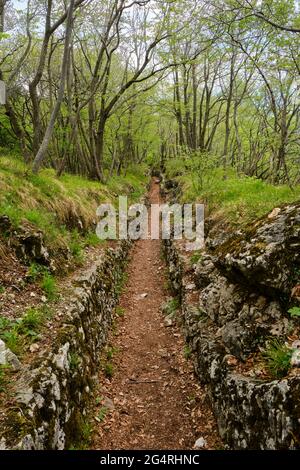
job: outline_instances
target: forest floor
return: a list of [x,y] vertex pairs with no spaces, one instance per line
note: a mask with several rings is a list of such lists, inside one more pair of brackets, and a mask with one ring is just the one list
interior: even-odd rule
[[[119,310],[122,314],[112,332],[108,351],[111,362],[108,370],[100,371],[97,406],[93,413],[95,422],[91,448],[96,449],[192,449],[199,438],[205,439],[203,449],[218,449],[222,446],[206,392],[195,377],[191,361],[186,358],[184,339],[179,327],[174,324],[167,326],[161,308],[170,297],[164,263],[161,256],[160,240],[149,240],[137,241],[132,249],[131,258],[127,272],[127,281],[120,299]],[[159,203],[159,185],[153,179],[149,195],[149,203]]]

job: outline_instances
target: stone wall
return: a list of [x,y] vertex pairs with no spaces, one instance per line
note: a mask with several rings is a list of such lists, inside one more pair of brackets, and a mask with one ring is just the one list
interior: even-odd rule
[[212,407],[217,420],[220,434],[226,446],[232,449],[292,449],[299,448],[300,438],[300,376],[297,369],[282,380],[269,380],[261,379],[259,370],[243,372],[238,366],[244,363],[252,352],[270,336],[279,337],[286,334],[289,322],[282,312],[281,305],[274,297],[263,296],[255,290],[254,279],[252,283],[253,289],[248,289],[244,282],[240,284],[227,277],[218,268],[218,259],[204,253],[197,265],[192,269],[178,243],[167,240],[163,244],[169,271],[170,279],[175,292],[182,300],[182,321],[186,339],[193,353],[195,364],[195,370],[200,382],[207,385]]
[[10,449],[14,448],[25,449],[67,449],[78,439],[89,404],[89,400],[97,374],[101,354],[113,317],[113,312],[117,301],[130,243],[124,240],[116,249],[108,248],[100,264],[83,278],[77,280],[71,308],[48,350],[35,360],[31,367],[22,374],[22,378],[17,385],[17,401],[15,409],[8,413],[2,435],[0,447]]

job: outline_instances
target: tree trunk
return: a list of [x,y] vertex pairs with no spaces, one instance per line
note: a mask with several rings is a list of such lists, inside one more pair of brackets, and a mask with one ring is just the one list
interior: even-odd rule
[[52,136],[55,123],[57,117],[60,110],[61,104],[64,96],[65,86],[69,64],[70,48],[72,33],[73,20],[73,16],[74,6],[75,0],[70,0],[66,23],[66,27],[64,47],[64,51],[62,61],[61,75],[60,86],[59,88],[56,102],[51,114],[50,118],[43,140],[34,160],[33,165],[33,172],[36,173],[38,172],[43,161],[46,155],[47,150]]

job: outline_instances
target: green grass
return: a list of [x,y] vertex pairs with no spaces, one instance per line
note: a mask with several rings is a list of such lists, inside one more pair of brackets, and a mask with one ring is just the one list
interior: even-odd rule
[[289,308],[288,312],[291,316],[292,317],[300,317],[300,307],[294,307],[290,309]]
[[[44,169],[37,175],[31,174],[30,169],[23,163],[18,155],[0,148],[0,215],[8,215],[15,229],[25,221],[44,233],[46,244],[49,249],[55,250],[69,247],[71,252],[75,259],[80,260],[82,248],[86,246],[95,246],[102,242],[90,231],[96,218],[96,209],[101,202],[110,202],[117,204],[119,195],[127,195],[130,202],[136,202],[145,191],[147,180],[144,166],[134,166],[129,168],[126,176],[113,177],[105,185],[82,177],[67,174],[57,178],[53,169]],[[74,236],[78,217],[83,225],[83,232]]]
[[115,310],[116,315],[119,317],[124,317],[125,313],[125,309],[119,306],[117,306]]
[[57,290],[56,281],[54,277],[54,276],[47,272],[45,272],[42,279],[41,283],[41,287],[45,294],[48,300],[56,300],[57,298]]
[[4,391],[5,391],[5,386],[7,382],[7,380],[6,373],[9,368],[9,366],[5,365],[0,365],[0,393]]
[[112,360],[114,356],[118,351],[118,348],[110,346],[108,348],[107,346],[106,352],[106,356],[108,360]]
[[263,352],[262,355],[266,368],[272,377],[276,379],[279,379],[283,377],[288,373],[290,366],[290,362],[292,354],[292,350],[288,346],[281,342],[277,339],[270,341]]
[[108,411],[107,407],[103,406],[102,406],[99,411],[97,415],[98,421],[103,422],[108,412]]
[[69,243],[69,248],[72,255],[75,259],[77,262],[81,263],[83,260],[83,241],[80,237],[79,233],[75,230],[72,233],[72,237]]
[[109,362],[107,362],[104,367],[104,372],[106,376],[106,377],[111,378],[114,374],[114,369],[113,365]]
[[238,226],[254,220],[259,217],[264,215],[274,208],[283,204],[292,202],[300,199],[300,184],[292,190],[286,185],[275,186],[271,184],[253,177],[242,176],[238,176],[234,169],[228,170],[228,175],[227,179],[223,179],[223,169],[214,167],[214,164],[209,165],[201,171],[195,171],[195,159],[188,160],[172,159],[167,162],[167,177],[178,182],[180,188],[181,202],[186,203],[200,202],[205,203],[207,214],[215,214],[225,219],[233,225]]
[[32,262],[29,267],[27,272],[27,276],[30,281],[34,282],[41,278],[42,276],[46,271],[46,270],[45,266],[35,262]]
[[3,317],[0,320],[0,337],[11,351],[17,355],[21,354],[28,341],[30,343],[37,340],[40,331],[45,322],[45,320],[51,318],[52,311],[46,306],[39,308],[30,308],[26,310],[22,318],[20,318],[14,321]]
[[84,238],[83,240],[85,248],[87,246],[97,246],[104,243],[104,240],[99,239],[99,238],[95,232],[89,232],[84,236]]
[[190,347],[187,345],[184,346],[184,351],[183,353],[184,357],[186,360],[190,359],[191,355],[192,355],[192,351]]
[[32,337],[32,339],[35,339],[39,331],[45,320],[44,314],[42,310],[35,308],[29,308],[21,319],[17,321],[15,326],[16,332],[23,335]]
[[89,448],[93,430],[92,424],[86,419],[88,418],[82,418],[81,416],[80,421],[81,421],[80,426],[79,435],[77,439],[76,438],[76,443],[70,446],[68,450],[86,450]]
[[169,300],[163,305],[162,310],[163,314],[167,316],[170,315],[175,315],[177,311],[180,307],[180,302],[178,298],[173,298]]
[[81,363],[81,359],[80,357],[77,353],[71,352],[69,358],[69,365],[71,370],[76,370],[80,364]]
[[23,341],[21,337],[17,331],[13,328],[11,330],[3,332],[0,336],[3,341],[4,341],[6,345],[14,354],[18,355],[20,354],[23,347]]

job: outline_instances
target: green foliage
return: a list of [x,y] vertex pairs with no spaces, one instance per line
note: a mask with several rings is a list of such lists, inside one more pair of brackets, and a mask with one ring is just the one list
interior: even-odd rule
[[125,312],[124,308],[123,308],[119,306],[117,306],[115,310],[116,315],[119,317],[123,317],[125,313]]
[[34,262],[32,262],[29,267],[28,270],[27,275],[31,281],[32,280],[34,282],[40,278],[41,278],[44,273],[47,272],[47,268],[44,266],[38,263]]
[[22,343],[21,339],[16,329],[17,325],[17,323],[11,320],[4,317],[0,317],[0,338],[4,341],[6,345],[13,353],[18,354],[20,353]]
[[[233,225],[238,227],[252,221],[284,203],[290,203],[300,198],[300,187],[298,186],[291,190],[287,185],[275,186],[256,178],[239,175],[232,169],[228,170],[227,180],[223,178],[223,170],[220,168],[209,169],[206,174],[201,176],[206,180],[201,190],[201,185],[194,185],[192,177],[192,171],[190,167],[184,168],[184,160],[181,164],[181,175],[174,177],[181,187],[181,203],[201,202],[205,204],[206,208],[206,214],[214,214],[219,216],[226,220]],[[170,177],[173,173],[172,164],[172,160],[167,162],[167,176]]]
[[288,313],[290,313],[291,317],[300,317],[300,307],[294,307],[290,309],[289,308]]
[[11,324],[11,320],[7,319],[9,318],[4,317],[0,317],[0,334],[5,331],[9,328]]
[[[58,179],[52,169],[44,169],[37,175],[32,175],[27,167],[15,152],[9,152],[0,148],[0,215],[5,214],[10,218],[14,228],[19,227],[25,220],[44,233],[46,245],[53,250],[69,248],[76,261],[80,262],[82,258],[82,250],[84,246],[96,246],[103,242],[92,232],[87,229],[93,227],[96,216],[96,210],[100,202],[116,202],[119,194],[128,195],[130,204],[144,193],[147,179],[144,174],[144,168],[136,166],[129,167],[126,175],[115,176],[108,181],[106,185],[78,176],[65,174]],[[79,218],[86,229],[86,234],[78,234],[70,222]],[[38,277],[40,273],[35,273],[33,268],[32,274]]]
[[21,334],[28,336],[32,336],[32,337],[36,336],[38,331],[40,327],[44,322],[45,318],[43,313],[40,309],[34,308],[29,308],[21,319],[16,322],[16,331]]
[[98,395],[95,399],[95,404],[98,405],[100,404],[103,399],[103,397],[99,396]]
[[16,355],[20,354],[22,347],[22,340],[17,331],[13,328],[12,330],[6,331],[1,334],[0,335],[1,339],[5,342],[6,346]]
[[170,315],[175,315],[177,311],[180,307],[180,303],[178,298],[174,298],[170,299],[163,305],[162,310],[163,314],[167,316]]
[[186,360],[187,358],[187,360],[191,357],[192,353],[192,352],[191,348],[187,345],[185,345],[184,348],[184,356]]
[[56,300],[57,298],[57,290],[56,281],[54,277],[54,276],[47,272],[45,272],[42,279],[41,283],[41,287],[45,293],[47,297],[48,300]]
[[23,317],[16,320],[11,320],[4,317],[0,318],[0,337],[6,344],[9,349],[16,354],[20,354],[28,341],[30,342],[38,340],[38,334],[46,319],[50,318],[52,311],[46,306],[39,308],[31,308],[27,309]]
[[114,347],[110,346],[112,347],[108,347],[106,351],[106,356],[108,360],[111,360],[118,351],[118,348]]
[[81,362],[81,358],[80,357],[77,353],[73,352],[71,352],[69,356],[69,363],[70,369],[74,371],[75,370],[77,369]]
[[108,361],[105,365],[104,370],[104,374],[105,372],[106,377],[111,378],[114,374],[114,369],[113,365],[109,362]]
[[95,232],[88,232],[88,234],[84,236],[83,242],[84,240],[84,246],[92,246],[94,247],[104,243],[104,240],[99,239],[99,238]]
[[100,422],[104,421],[105,418],[108,412],[108,411],[107,407],[103,406],[102,406],[99,411],[97,415],[98,421]]
[[4,293],[5,291],[4,285],[3,287],[0,283],[0,294]]
[[115,287],[117,295],[119,296],[122,292],[127,281],[128,277],[128,273],[123,271],[117,283],[116,282],[116,287]]
[[82,263],[83,259],[83,241],[80,237],[79,232],[75,230],[72,232],[72,236],[71,239],[69,243],[69,248],[71,253],[74,258],[78,263]]
[[288,373],[290,366],[290,362],[292,354],[292,350],[288,346],[276,339],[269,341],[266,347],[262,354],[267,369],[271,376],[277,379],[284,377]]
[[190,261],[191,265],[197,264],[202,258],[202,256],[201,252],[197,251],[195,251],[190,258]]

